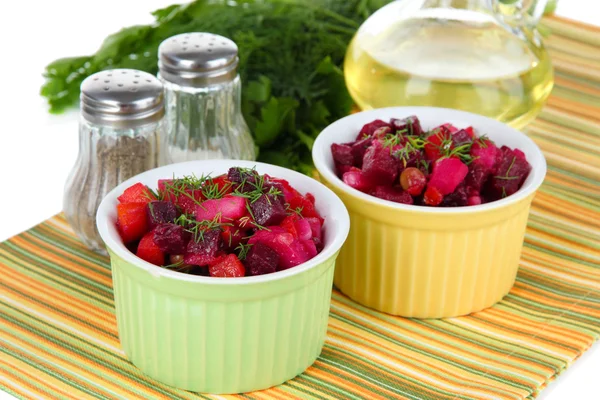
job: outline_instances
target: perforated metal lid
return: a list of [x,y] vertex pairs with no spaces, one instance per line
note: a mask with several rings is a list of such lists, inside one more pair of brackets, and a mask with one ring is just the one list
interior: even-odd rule
[[232,40],[216,34],[195,32],[177,35],[163,41],[159,47],[159,68],[161,77],[167,81],[185,86],[201,87],[232,80],[237,75],[238,57],[238,47]]
[[84,118],[95,124],[124,128],[131,128],[160,120],[164,114],[163,86],[157,78],[148,73],[130,69],[115,69],[102,71],[92,75],[85,79],[81,86],[81,112]]

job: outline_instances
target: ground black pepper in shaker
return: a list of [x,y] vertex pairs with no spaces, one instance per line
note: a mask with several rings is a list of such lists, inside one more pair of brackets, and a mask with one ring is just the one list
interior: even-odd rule
[[117,69],[99,72],[85,79],[81,87],[81,115],[79,132],[80,142],[78,158],[65,186],[63,205],[65,216],[80,239],[91,249],[100,253],[106,253],[96,227],[96,211],[103,197],[117,185],[133,176],[145,171],[165,164],[168,159],[166,153],[166,138],[163,121],[164,111],[163,88],[159,80],[148,73],[127,69]]

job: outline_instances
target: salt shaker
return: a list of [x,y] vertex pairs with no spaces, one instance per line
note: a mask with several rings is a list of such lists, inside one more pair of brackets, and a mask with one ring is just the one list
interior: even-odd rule
[[256,156],[255,146],[248,127],[241,113],[241,82],[238,72],[238,47],[232,40],[215,34],[197,32],[177,35],[163,41],[159,47],[159,76],[165,88],[166,118],[168,137],[168,150],[172,162],[207,159],[231,159],[254,160]]
[[97,231],[95,218],[97,209],[104,196],[117,185],[135,175],[145,171],[165,164],[167,160],[165,152],[166,140],[163,121],[164,113],[164,94],[161,82],[151,74],[131,69],[102,70],[84,80],[81,86],[79,140],[79,155],[65,186],[63,205],[65,216],[78,237],[91,249],[100,253],[105,253],[104,245]]

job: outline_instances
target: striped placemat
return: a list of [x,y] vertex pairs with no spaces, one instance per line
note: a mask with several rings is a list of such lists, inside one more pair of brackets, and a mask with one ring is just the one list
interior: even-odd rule
[[[554,34],[547,40],[556,68],[556,87],[546,109],[528,131],[545,152],[549,163],[548,178],[534,201],[516,285],[502,302],[490,309],[465,317],[441,320],[413,320],[394,317],[365,309],[334,290],[327,341],[319,360],[303,374],[282,386],[242,396],[251,399],[272,398],[365,399],[388,398],[427,399],[512,399],[533,398],[551,380],[563,371],[600,336],[600,184],[600,30],[553,17],[544,20]],[[145,376],[126,360],[118,341],[108,260],[86,250],[74,237],[64,218],[59,215],[0,245],[0,387],[20,398],[129,398],[212,398],[167,387]]]

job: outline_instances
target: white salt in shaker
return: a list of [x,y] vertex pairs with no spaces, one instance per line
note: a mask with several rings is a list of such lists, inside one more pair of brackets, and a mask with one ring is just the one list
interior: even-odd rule
[[255,146],[241,110],[241,81],[237,71],[238,63],[238,49],[236,44],[229,39],[215,34],[195,32],[176,35],[162,42],[159,48],[159,77],[162,81],[165,89],[166,120],[168,139],[168,151],[172,162],[208,159],[231,159],[254,160],[256,156]]

